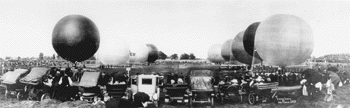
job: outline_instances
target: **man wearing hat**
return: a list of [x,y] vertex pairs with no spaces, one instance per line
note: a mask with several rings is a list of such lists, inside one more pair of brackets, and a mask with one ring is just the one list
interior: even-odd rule
[[339,76],[336,72],[338,71],[337,67],[328,67],[330,68],[326,68],[328,69],[326,70],[328,75],[331,80],[331,81],[334,85],[335,89],[337,89],[337,87],[338,87],[341,80]]
[[322,94],[321,91],[322,85],[321,80],[322,82],[322,77],[321,73],[318,72],[313,69],[307,69],[302,72],[303,76],[303,81],[302,79],[301,84],[305,84],[305,85],[307,89],[308,95],[309,95],[311,100],[315,101],[319,100]]

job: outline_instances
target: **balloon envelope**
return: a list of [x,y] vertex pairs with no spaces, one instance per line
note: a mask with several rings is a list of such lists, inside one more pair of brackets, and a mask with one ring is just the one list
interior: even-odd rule
[[98,55],[97,58],[102,64],[107,65],[121,65],[127,63],[129,59],[130,55],[130,50],[129,45],[125,43],[125,42],[120,39],[116,38],[112,39],[107,39],[101,40],[101,46],[98,51],[97,54]]
[[234,57],[231,50],[233,48],[231,48],[233,40],[234,39],[230,39],[226,41],[225,41],[221,48],[221,53],[222,57],[226,60],[224,61],[230,61],[232,58],[234,61]]
[[[245,50],[243,44],[243,37],[244,31],[242,31],[238,33],[234,39],[232,43],[232,52],[235,58],[240,62],[246,64],[251,65],[253,60],[253,57],[248,54]],[[254,64],[261,62],[261,61],[256,58],[254,58]]]
[[132,54],[130,57],[130,63],[142,63],[146,62],[149,54],[150,49],[145,45],[147,44],[137,44],[130,47],[131,48],[130,51]]
[[313,34],[311,29],[309,25],[302,19],[296,16],[292,15],[281,14],[277,14],[269,17],[263,21],[262,21],[257,30],[255,40],[256,50],[258,51],[261,58],[268,63],[272,65],[283,66],[294,65],[302,63],[308,58],[309,58],[313,50]]
[[149,54],[148,55],[147,62],[152,63],[154,63],[158,58],[158,50],[156,46],[152,44],[146,44],[146,45],[149,49]]
[[256,31],[260,23],[261,22],[256,22],[252,24],[248,26],[248,27],[245,31],[243,37],[243,43],[245,51],[250,55],[255,57],[259,59],[260,60],[262,60],[258,53],[256,51],[254,55],[253,53],[254,53],[255,40],[255,37]]
[[221,50],[222,46],[221,44],[215,44],[211,46],[208,51],[208,57],[207,59],[211,62],[216,63],[223,62],[225,61],[221,54]]
[[100,41],[99,32],[95,24],[88,18],[84,16],[80,15],[68,15],[59,20],[57,24],[55,26],[53,30],[52,37],[52,43],[53,47],[58,55],[67,60],[73,62],[77,61],[80,62],[85,60],[91,57],[95,54],[99,47]]

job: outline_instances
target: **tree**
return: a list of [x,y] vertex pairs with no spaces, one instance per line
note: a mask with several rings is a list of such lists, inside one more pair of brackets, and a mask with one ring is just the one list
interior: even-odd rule
[[189,59],[193,59],[192,60],[196,59],[195,55],[192,53],[190,53],[189,58]]
[[175,60],[178,59],[178,55],[177,54],[173,54],[170,56],[171,60]]
[[42,60],[44,58],[44,54],[41,52],[39,55],[39,59]]
[[21,57],[19,56],[18,55],[17,60],[21,60]]
[[56,58],[55,54],[53,54],[52,59],[54,60]]
[[185,59],[189,59],[189,55],[187,53],[183,53],[185,54],[182,54],[180,58],[181,60]]
[[167,55],[161,51],[159,51],[158,54],[159,57],[158,58],[163,60],[167,58]]

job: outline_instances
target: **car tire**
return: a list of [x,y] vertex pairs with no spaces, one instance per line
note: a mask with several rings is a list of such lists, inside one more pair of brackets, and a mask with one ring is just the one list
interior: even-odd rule
[[23,98],[23,93],[19,92],[17,92],[16,96],[17,100],[22,100]]
[[193,101],[191,96],[190,98],[189,96],[189,103],[188,107],[191,108],[193,104],[193,102],[191,101]]
[[9,93],[9,91],[7,90],[5,90],[5,94],[3,95],[5,95],[5,99],[8,99]]
[[79,97],[80,101],[84,101],[83,96],[81,96]]
[[251,92],[248,96],[248,100],[249,104],[253,105],[256,104],[256,96],[253,94]]
[[215,108],[214,103],[214,97],[211,97],[211,108]]
[[243,103],[243,96],[242,95],[238,96],[240,97],[240,103]]
[[50,94],[49,93],[45,93],[41,95],[40,101],[42,101],[46,99],[51,99]]

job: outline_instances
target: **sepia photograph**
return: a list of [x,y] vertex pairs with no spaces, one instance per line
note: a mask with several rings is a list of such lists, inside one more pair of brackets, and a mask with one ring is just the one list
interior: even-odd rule
[[346,0],[333,1],[329,0],[303,1],[281,0],[108,0],[0,0],[0,108],[350,108],[350,1]]

